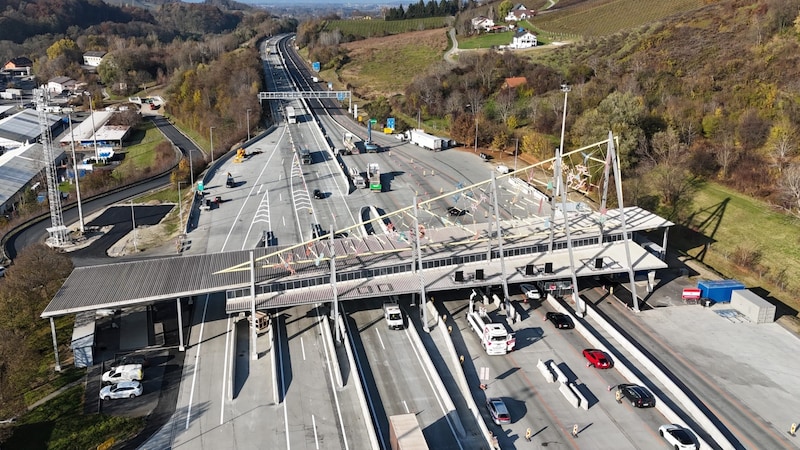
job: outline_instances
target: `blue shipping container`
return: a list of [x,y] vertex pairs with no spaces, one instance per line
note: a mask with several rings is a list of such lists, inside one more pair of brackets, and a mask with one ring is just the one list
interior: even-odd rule
[[701,297],[710,299],[718,303],[726,303],[731,301],[732,291],[745,289],[744,284],[736,280],[699,280],[697,286],[701,291]]

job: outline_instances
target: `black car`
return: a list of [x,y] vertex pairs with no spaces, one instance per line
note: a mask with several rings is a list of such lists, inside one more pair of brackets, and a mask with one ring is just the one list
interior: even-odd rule
[[630,402],[632,406],[639,408],[651,407],[655,407],[655,397],[644,387],[634,384],[621,384],[617,387],[619,399],[623,398]]
[[458,217],[462,216],[466,214],[466,211],[455,207],[449,207],[448,209],[448,213],[452,216]]
[[324,198],[324,194],[318,189],[315,189],[313,192],[313,197],[316,199],[320,199]]
[[556,312],[549,312],[545,315],[547,320],[553,323],[556,328],[563,329],[570,329],[574,328],[574,324],[569,316],[565,314]]

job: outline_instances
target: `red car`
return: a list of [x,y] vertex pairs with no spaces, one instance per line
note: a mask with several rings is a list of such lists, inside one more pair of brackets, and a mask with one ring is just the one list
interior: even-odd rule
[[593,365],[595,368],[602,369],[606,369],[611,368],[613,364],[610,359],[603,351],[596,349],[586,349],[582,352],[587,361],[588,361],[587,366]]

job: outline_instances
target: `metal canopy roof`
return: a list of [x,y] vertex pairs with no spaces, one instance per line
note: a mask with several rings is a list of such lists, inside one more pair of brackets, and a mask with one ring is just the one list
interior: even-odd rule
[[[45,318],[103,308],[117,308],[176,298],[249,287],[249,252],[254,252],[257,284],[300,280],[329,273],[329,242],[325,240],[298,245],[190,256],[180,256],[75,268],[41,316]],[[338,273],[366,268],[387,267],[412,261],[411,246],[395,232],[388,235],[376,235],[360,238],[336,239],[334,245]],[[473,254],[487,251],[490,246],[485,224],[428,229],[422,242],[424,259]],[[626,270],[623,242],[575,247],[576,268],[579,276],[619,272]],[[611,210],[604,216],[594,213],[570,214],[570,230],[573,241],[601,237],[600,223],[603,227],[602,235],[621,234],[620,210]],[[549,242],[549,229],[541,218],[503,222],[504,250],[509,254],[516,248]],[[627,228],[631,232],[673,226],[670,222],[637,207],[624,208]],[[631,254],[635,270],[649,270],[666,267],[662,262],[631,242]],[[619,265],[603,272],[585,272],[579,266],[592,255],[608,256]],[[569,267],[567,254],[565,250],[545,255],[562,267]],[[339,282],[342,299],[360,297],[347,293],[357,286]],[[426,278],[426,285],[437,290],[437,280],[448,277],[441,275]],[[292,296],[307,289],[322,293],[330,291],[328,287],[292,289]],[[555,226],[556,242],[564,242],[564,234],[557,221]],[[546,256],[540,253],[514,257],[532,260]],[[409,273],[387,276],[401,283]],[[461,269],[454,264],[440,269],[446,273]],[[493,267],[489,264],[486,268],[487,280],[491,280]],[[557,272],[552,278],[566,276]],[[363,280],[353,280],[357,284],[364,284]]]

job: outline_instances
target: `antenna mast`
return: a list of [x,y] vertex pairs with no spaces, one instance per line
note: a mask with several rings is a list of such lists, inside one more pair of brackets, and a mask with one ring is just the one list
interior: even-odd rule
[[40,140],[43,150],[43,155],[46,166],[46,177],[48,196],[52,226],[47,229],[49,236],[46,243],[52,247],[60,247],[69,242],[69,229],[64,224],[60,193],[58,189],[57,172],[55,164],[55,157],[52,146],[52,134],[47,111],[49,97],[46,88],[33,89],[36,100],[36,109],[41,133]]

